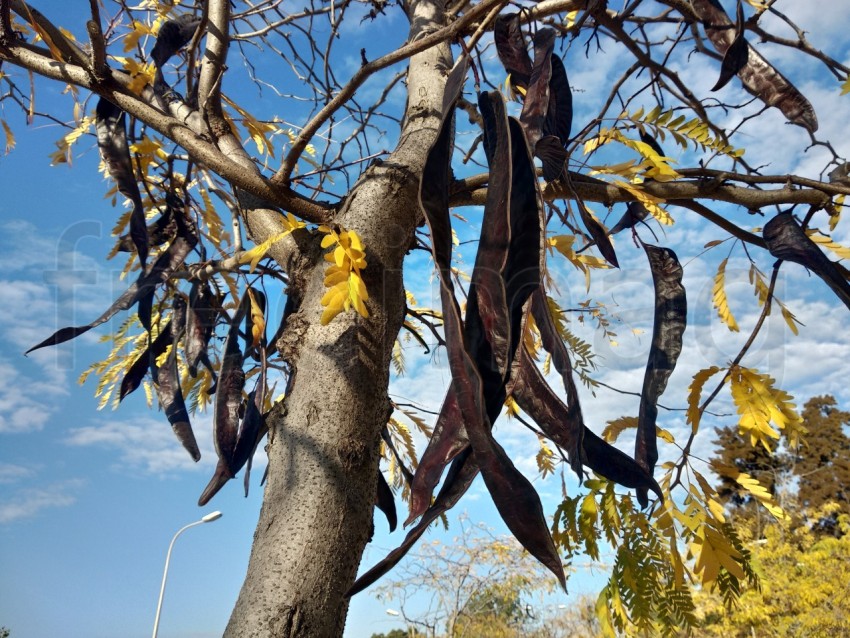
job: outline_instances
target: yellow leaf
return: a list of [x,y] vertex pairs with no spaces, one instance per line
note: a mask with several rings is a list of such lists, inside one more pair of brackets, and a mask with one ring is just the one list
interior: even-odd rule
[[0,124],[4,130],[5,138],[5,154],[9,154],[14,147],[16,143],[14,135],[11,129],[5,120],[0,120]]
[[714,279],[714,283],[712,291],[713,295],[713,305],[717,310],[719,316],[722,322],[726,324],[730,331],[739,332],[739,327],[729,307],[727,296],[725,290],[725,269],[729,258],[725,258],[720,264]]
[[153,35],[152,29],[142,22],[133,20],[131,24],[131,31],[124,36],[123,50],[125,53],[137,48],[140,39],[148,35]]
[[250,264],[250,271],[253,272],[259,262],[266,254],[273,244],[279,241],[291,233],[291,230],[287,230],[273,236],[262,243],[241,254],[238,260],[240,264]]
[[841,87],[841,91],[840,95],[844,95],[848,93],[850,93],[850,75],[848,75],[848,76],[844,83],[842,83]]
[[774,498],[770,493],[757,479],[746,473],[731,465],[722,465],[718,463],[712,463],[712,469],[721,476],[735,481],[745,490],[767,509],[769,513],[779,520],[791,520],[788,515],[776,502]]
[[266,322],[262,310],[258,304],[251,288],[248,289],[250,304],[250,310],[252,322],[252,346],[255,347],[259,346],[265,333]]
[[792,443],[803,429],[801,417],[796,411],[796,407],[791,401],[792,397],[782,390],[774,387],[774,380],[769,376],[741,366],[735,366],[730,370],[731,394],[740,416],[739,427],[742,434],[749,435],[752,446],[760,444],[771,452],[771,439],[775,440],[779,438],[779,430],[785,430]]
[[780,304],[781,313],[789,328],[795,336],[799,335],[799,331],[797,327],[797,324],[803,325],[795,316],[794,314],[790,312],[784,304]]
[[829,237],[821,234],[813,230],[808,230],[807,234],[812,241],[828,249],[840,258],[843,259],[850,259],[850,248],[841,245],[835,242]]
[[667,430],[656,426],[656,433],[657,437],[667,443],[675,444],[675,439],[673,435]]
[[544,478],[549,474],[555,473],[555,456],[552,450],[548,446],[544,438],[538,436],[540,448],[536,456],[537,465],[542,477]]
[[153,84],[155,73],[155,66],[152,62],[147,64],[143,64],[132,58],[116,56],[114,59],[120,63],[131,76],[131,81],[128,86],[129,90],[137,94],[141,94],[142,90],[149,84]]
[[326,272],[324,281],[324,285],[329,288],[333,287],[342,282],[347,282],[349,275],[347,271],[340,269],[335,266],[331,266]]
[[674,221],[667,211],[659,206],[664,200],[655,197],[647,193],[637,186],[621,180],[613,180],[614,184],[630,192],[648,211],[658,222],[664,225],[672,225]]
[[728,572],[737,578],[744,579],[745,575],[739,562],[742,558],[741,554],[733,547],[727,539],[707,524],[703,524],[699,531],[698,536],[692,547],[697,557],[694,573],[701,574],[702,585],[710,585],[716,581],[721,567],[725,568]]
[[600,630],[603,638],[617,638],[617,634],[612,625],[609,601],[609,586],[606,585],[600,592],[595,605],[596,616],[599,623]]
[[616,441],[619,435],[626,429],[633,428],[637,428],[638,422],[638,418],[633,416],[622,417],[607,422],[606,426],[601,435],[604,440],[610,443]]
[[701,417],[699,406],[702,390],[707,380],[719,371],[725,369],[715,366],[701,370],[694,375],[693,380],[689,387],[687,414],[687,422],[691,424],[692,432],[697,433]]

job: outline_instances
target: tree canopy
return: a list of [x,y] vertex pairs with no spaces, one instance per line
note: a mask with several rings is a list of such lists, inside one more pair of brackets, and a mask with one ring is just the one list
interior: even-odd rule
[[[384,576],[481,476],[500,515],[519,542],[566,588],[565,564],[581,551],[595,559],[606,542],[616,558],[597,607],[603,632],[673,630],[694,623],[693,581],[733,596],[759,577],[695,451],[704,420],[721,400],[738,411],[737,429],[755,446],[772,450],[781,436],[793,450],[805,436],[804,418],[774,375],[746,359],[773,312],[796,335],[800,323],[777,289],[781,274],[809,272],[822,294],[850,308],[841,221],[850,170],[832,126],[821,127],[811,94],[848,92],[850,73],[841,43],[808,41],[804,26],[769,1],[662,0],[658,2],[441,0],[307,2],[303,7],[276,1],[91,2],[84,31],[19,0],[0,1],[3,127],[9,149],[15,143],[16,122],[47,118],[67,126],[52,161],[70,162],[82,137],[94,134],[119,210],[112,257],[121,256],[130,285],[101,315],[80,326],[62,326],[28,351],[62,345],[122,315],[109,356],[91,366],[101,404],[116,404],[141,387],[160,407],[186,453],[198,460],[192,412],[211,409],[218,467],[198,499],[204,505],[240,473],[247,491],[253,459],[264,440],[269,457],[265,497],[246,580],[226,633],[230,635],[339,636],[349,598]],[[594,417],[594,373],[601,360],[575,329],[579,322],[595,323],[605,345],[618,339],[601,293],[592,286],[602,271],[620,269],[651,281],[644,320],[649,327],[632,412],[601,427]],[[687,331],[696,331],[685,269],[692,260],[715,272],[709,301],[723,330],[750,333],[729,360],[715,353],[687,372],[693,381],[676,400],[687,419],[673,435],[661,399],[681,361]],[[580,478],[579,492],[564,493],[550,525],[537,490],[493,432],[506,410],[537,435],[537,469],[548,475],[559,459]],[[445,356],[451,381],[435,417],[392,396],[390,368],[405,370],[403,331],[417,348]],[[397,493],[407,502],[407,535],[391,553],[355,580],[376,503],[395,529]],[[779,520],[787,516],[761,478],[732,465],[723,474]],[[783,162],[774,170],[758,143],[782,126],[789,155],[809,153],[806,163]],[[753,294],[746,325],[727,285],[731,264],[745,272]],[[66,109],[44,114],[36,106],[42,79],[66,87]],[[573,309],[558,294],[558,281],[585,284],[588,296]],[[420,306],[411,288],[424,291],[434,269],[440,304]],[[459,233],[475,246],[471,269],[465,266]],[[635,437],[630,454],[612,445],[624,431]],[[825,433],[844,421],[819,407]],[[806,84],[786,78],[785,65]],[[778,53],[775,65],[760,50]]]

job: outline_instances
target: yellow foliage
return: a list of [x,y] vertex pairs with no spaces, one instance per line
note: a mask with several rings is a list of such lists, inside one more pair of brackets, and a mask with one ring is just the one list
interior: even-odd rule
[[612,443],[616,441],[622,431],[631,428],[637,428],[638,422],[638,418],[633,416],[627,416],[608,421],[601,435],[606,442]]
[[687,422],[691,424],[692,432],[697,433],[701,419],[700,404],[700,400],[703,388],[708,379],[718,372],[723,369],[716,366],[712,366],[709,368],[701,370],[695,374],[692,382],[689,387],[687,414]]
[[[762,638],[802,638],[850,635],[850,598],[848,594],[846,570],[839,566],[850,564],[850,521],[846,515],[838,517],[838,527],[844,531],[840,537],[817,536],[808,524],[785,520],[767,525],[761,537],[748,544],[753,560],[762,576],[760,589],[752,588],[744,592],[733,607],[724,603],[720,596],[704,591],[698,594],[699,628],[693,635],[700,637],[758,636]],[[806,513],[806,519],[814,522],[831,515],[828,505],[824,510]]]
[[140,141],[129,145],[129,149],[137,154],[137,158],[140,166],[140,171],[143,176],[147,174],[148,167],[158,158],[165,161],[169,155],[163,150],[160,142],[152,139],[145,135]]
[[559,235],[546,238],[551,251],[552,247],[561,254],[585,275],[586,285],[588,291],[590,286],[590,275],[592,269],[606,269],[610,267],[606,261],[596,256],[585,253],[576,253],[573,247],[575,240],[575,236],[569,235]]
[[630,192],[647,210],[658,222],[664,225],[671,225],[675,222],[668,212],[659,205],[665,201],[647,193],[637,185],[621,180],[614,180],[612,183]]
[[124,69],[131,76],[131,80],[128,86],[129,90],[138,95],[140,95],[145,86],[153,84],[155,76],[155,65],[151,62],[147,64],[141,63],[133,58],[115,56],[114,59],[121,64]]
[[250,312],[252,323],[252,347],[259,347],[265,333],[266,323],[262,310],[255,297],[251,288],[248,288],[247,291],[249,296],[250,306]]
[[16,143],[14,135],[11,129],[5,120],[0,120],[0,124],[4,130],[5,140],[5,154],[9,154],[14,147]]
[[326,325],[342,312],[354,308],[363,318],[368,318],[369,314],[365,304],[369,297],[360,272],[367,267],[362,241],[354,230],[338,230],[324,225],[319,227],[319,231],[326,234],[321,243],[322,248],[333,248],[333,250],[325,254],[325,260],[331,264],[326,271],[324,283],[328,289],[320,303],[326,308],[321,317],[321,324]]
[[735,332],[739,332],[739,327],[729,307],[725,287],[725,269],[727,264],[728,258],[722,261],[719,266],[715,277],[712,292],[712,302],[717,311],[722,322],[727,325],[730,331]]
[[793,397],[782,390],[774,387],[774,381],[770,376],[751,369],[736,365],[730,369],[728,379],[731,385],[732,398],[740,415],[739,428],[742,435],[749,435],[752,446],[760,444],[771,452],[771,439],[776,440],[780,437],[779,430],[784,430],[792,446],[796,444],[797,437],[803,430],[802,421],[792,402]]
[[821,234],[814,230],[810,229],[805,232],[812,241],[829,250],[841,259],[850,259],[850,248],[843,246],[838,243],[833,241],[831,237]]
[[722,568],[741,581],[746,575],[741,564],[743,556],[732,544],[726,536],[721,533],[706,521],[699,530],[696,538],[690,548],[696,557],[696,561],[694,569],[695,573],[700,574],[703,585],[710,585],[716,582]]
[[252,273],[259,262],[266,254],[274,244],[287,236],[295,230],[306,226],[306,223],[299,220],[290,213],[286,213],[282,220],[287,229],[275,235],[258,245],[240,255],[239,260],[239,264],[250,264],[250,269]]
[[65,135],[56,142],[57,150],[50,155],[51,161],[51,165],[56,165],[62,163],[68,163],[70,166],[72,158],[71,151],[73,146],[83,134],[87,132],[95,120],[94,116],[87,116],[82,119],[78,126]]
[[555,466],[556,458],[554,453],[548,445],[544,437],[538,436],[539,450],[535,458],[539,470],[542,478],[546,478],[549,474],[553,474],[555,471]]
[[630,139],[617,129],[613,128],[603,128],[596,137],[592,138],[585,142],[584,149],[585,154],[589,154],[598,148],[612,141],[620,143],[638,152],[644,159],[641,166],[646,177],[661,181],[668,181],[678,178],[679,174],[669,166],[670,158],[661,156],[648,144],[642,141]]

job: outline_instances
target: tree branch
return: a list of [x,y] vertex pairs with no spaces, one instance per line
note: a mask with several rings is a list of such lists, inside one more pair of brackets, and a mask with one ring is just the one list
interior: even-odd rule
[[[819,188],[794,188],[788,185],[783,188],[762,190],[723,183],[719,180],[704,180],[680,180],[668,182],[646,182],[640,186],[648,194],[665,201],[707,199],[735,204],[754,210],[773,205],[808,204],[824,207],[829,203],[830,198],[826,191],[833,190],[835,186],[814,182]],[[634,195],[627,190],[613,184],[571,171],[570,176],[575,192],[584,200],[598,202],[608,206],[621,202],[635,201]],[[479,205],[485,204],[487,173],[454,182],[450,206]],[[547,201],[570,198],[572,194],[561,184],[549,184],[542,193]]]
[[274,185],[256,171],[236,162],[204,138],[189,125],[193,111],[184,105],[177,106],[187,117],[182,121],[162,112],[127,89],[130,79],[126,74],[115,71],[103,82],[94,82],[88,70],[78,65],[57,61],[45,50],[23,43],[0,50],[0,59],[48,78],[86,88],[108,99],[127,112],[184,148],[194,160],[208,167],[234,186],[243,189],[270,204],[289,211],[307,221],[315,223],[325,223],[329,218],[332,207],[308,199],[287,188]]
[[229,0],[209,0],[207,7],[206,51],[202,62],[198,86],[198,102],[199,108],[209,121],[213,119],[222,119],[221,94],[221,79],[224,71],[229,44],[229,30],[230,4]]
[[304,126],[292,145],[279,170],[271,179],[273,184],[288,185],[296,165],[309,142],[319,129],[331,116],[337,110],[351,98],[359,87],[372,75],[378,71],[409,58],[415,54],[430,48],[440,43],[454,39],[481,17],[497,6],[504,6],[508,0],[484,0],[457,21],[430,34],[419,37],[414,37],[413,41],[378,59],[361,66],[346,85]]

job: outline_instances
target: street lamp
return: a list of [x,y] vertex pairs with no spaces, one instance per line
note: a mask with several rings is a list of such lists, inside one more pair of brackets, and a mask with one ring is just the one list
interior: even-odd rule
[[152,637],[156,638],[157,636],[160,617],[167,577],[172,550],[175,542],[180,535],[189,528],[205,523],[211,522],[219,519],[223,514],[219,511],[215,511],[204,516],[199,520],[189,524],[178,530],[172,539],[168,549],[161,586]]

